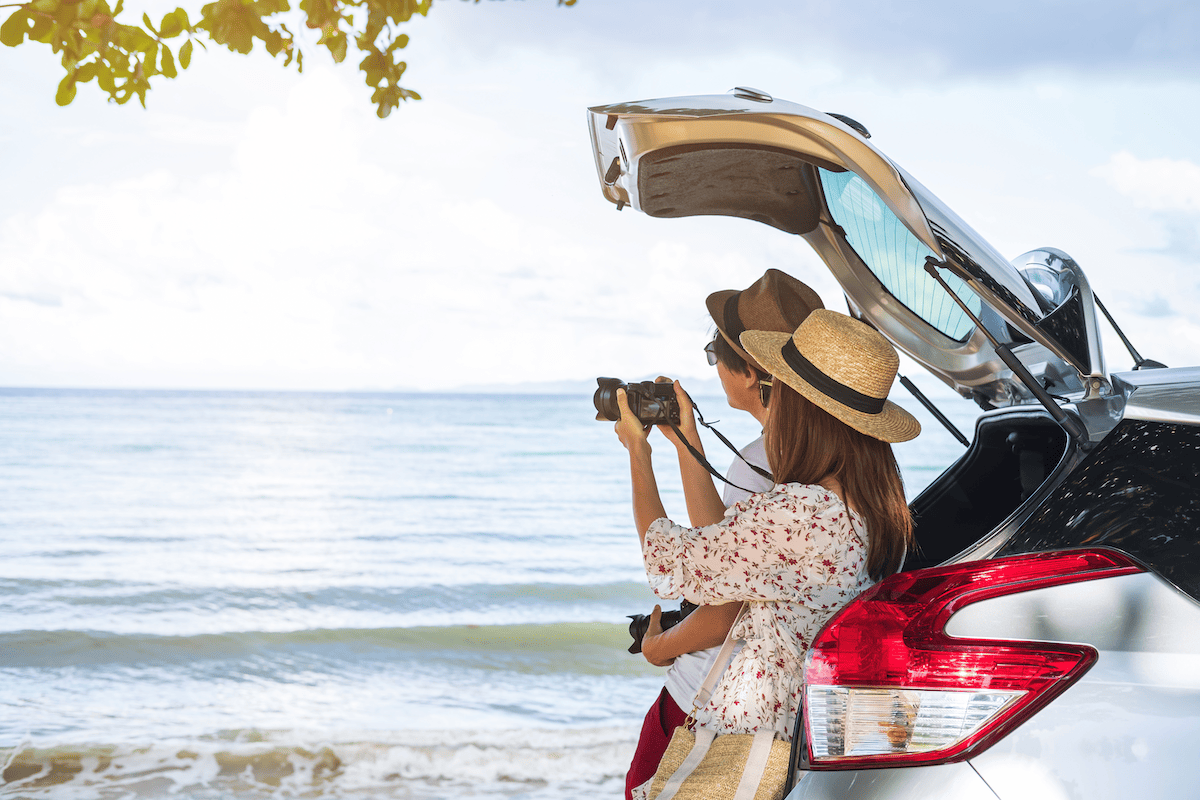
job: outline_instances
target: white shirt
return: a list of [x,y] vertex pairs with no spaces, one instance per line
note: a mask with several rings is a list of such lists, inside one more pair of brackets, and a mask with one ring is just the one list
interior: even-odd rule
[[[677,657],[668,669],[665,683],[667,691],[679,707],[686,712],[691,710],[694,697],[708,674],[721,648],[719,645],[708,649],[683,654]],[[750,497],[752,493],[762,492],[772,488],[773,483],[753,470],[740,458],[735,458],[726,474],[727,480],[744,488],[739,489],[726,484],[722,494],[722,499],[727,508]],[[761,436],[739,451],[747,461],[768,471],[764,440]]]

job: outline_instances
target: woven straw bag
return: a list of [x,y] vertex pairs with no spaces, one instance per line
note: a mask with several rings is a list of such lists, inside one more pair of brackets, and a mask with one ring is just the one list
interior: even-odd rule
[[773,730],[763,730],[756,733],[718,735],[712,730],[699,726],[694,733],[688,728],[697,709],[707,704],[719,676],[725,670],[733,649],[732,631],[747,609],[743,606],[714,664],[695,698],[692,713],[685,724],[675,729],[670,742],[650,785],[649,800],[670,800],[677,797],[693,800],[782,800],[790,759],[790,743],[775,739]]
[[791,746],[786,742],[775,739],[773,731],[762,731],[756,734],[731,734],[716,736],[713,731],[701,728],[694,734],[683,725],[675,731],[653,779],[649,796],[650,800],[667,800],[676,797],[692,800],[781,800],[786,780]]

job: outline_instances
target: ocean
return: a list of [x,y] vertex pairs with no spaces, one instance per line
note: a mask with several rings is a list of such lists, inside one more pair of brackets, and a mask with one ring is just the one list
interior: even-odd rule
[[[627,459],[609,424],[595,421],[590,396],[0,389],[0,796],[36,798],[619,798],[642,715],[661,687],[663,671],[628,653],[627,614],[648,613],[655,601],[645,583],[630,509]],[[896,449],[912,497],[963,450],[915,403],[898,397],[926,426],[923,437]],[[668,514],[686,520],[673,448],[655,433],[655,460]],[[733,442],[746,443],[760,432],[750,416],[727,409],[722,398],[696,398],[705,413]],[[944,408],[969,436],[974,408],[952,396]],[[705,448],[721,470],[733,457],[709,436]]]

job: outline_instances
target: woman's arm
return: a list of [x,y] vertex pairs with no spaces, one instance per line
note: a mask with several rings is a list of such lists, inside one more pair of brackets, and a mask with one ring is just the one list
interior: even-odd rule
[[651,616],[651,623],[643,639],[642,652],[647,661],[657,666],[666,666],[680,655],[722,645],[743,604],[735,602],[713,606],[700,606],[672,628],[662,631],[659,622],[659,605]]
[[618,406],[622,415],[614,427],[620,441],[629,450],[634,520],[640,543],[644,544],[646,532],[652,522],[667,516],[657,488],[651,460],[651,448],[646,437],[648,429],[630,410],[625,390],[617,389]]

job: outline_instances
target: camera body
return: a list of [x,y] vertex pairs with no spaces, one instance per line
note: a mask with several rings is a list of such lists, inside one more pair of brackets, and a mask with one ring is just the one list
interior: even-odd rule
[[[629,615],[631,622],[629,626],[629,632],[634,641],[628,648],[628,652],[636,654],[641,652],[643,639],[647,631],[650,620],[650,615]],[[662,612],[660,620],[663,631],[675,626],[699,606],[683,600],[679,610]]]
[[680,411],[673,384],[645,381],[627,384],[616,378],[597,378],[598,387],[593,398],[598,420],[618,421],[620,417],[617,395],[617,389],[625,389],[630,410],[644,425],[671,424],[679,425]]

